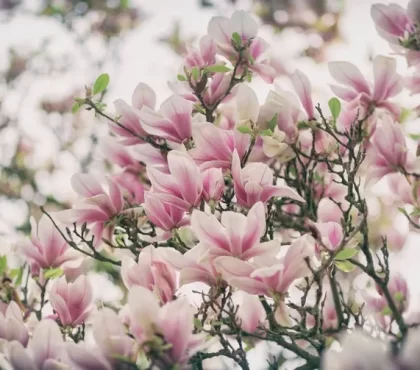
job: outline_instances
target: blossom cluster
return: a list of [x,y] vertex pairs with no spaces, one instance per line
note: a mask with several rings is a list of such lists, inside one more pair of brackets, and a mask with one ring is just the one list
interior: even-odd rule
[[[269,46],[258,34],[258,24],[245,11],[237,11],[230,17],[213,17],[198,46],[189,46],[176,82],[168,83],[173,93],[157,108],[157,96],[151,87],[141,82],[133,92],[131,104],[119,99],[114,104],[115,114],[107,113],[95,98],[108,87],[109,77],[101,74],[83,98],[76,99],[75,108],[92,110],[109,124],[110,135],[99,143],[112,171],[102,177],[79,172],[70,180],[78,199],[70,210],[51,213],[44,209],[42,218],[32,222],[31,238],[18,246],[26,264],[14,270],[2,256],[0,270],[7,282],[0,304],[0,348],[7,369],[218,369],[233,368],[252,369],[247,353],[264,341],[291,352],[304,369],[418,369],[419,311],[412,307],[406,278],[390,269],[389,257],[405,248],[409,225],[414,233],[420,226],[418,154],[403,129],[401,109],[394,99],[406,86],[416,93],[416,80],[397,75],[395,58],[377,55],[373,61],[373,79],[366,78],[354,64],[342,61],[329,63],[332,95],[327,111],[313,101],[310,79],[299,69],[290,76],[295,92],[272,89],[261,106],[250,83],[256,77],[271,85],[277,75],[269,60]],[[373,5],[372,16],[379,33],[404,54],[412,65],[419,59],[417,1],[412,1],[406,11],[397,5]],[[107,305],[94,301],[95,292],[102,287],[91,285],[89,270],[106,271],[124,294],[122,299]],[[374,187],[381,184],[390,189],[386,199],[374,193]]]

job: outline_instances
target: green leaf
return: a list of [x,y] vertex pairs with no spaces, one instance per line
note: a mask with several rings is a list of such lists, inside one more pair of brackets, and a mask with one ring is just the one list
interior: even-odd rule
[[197,67],[193,67],[191,70],[191,74],[194,80],[198,81],[200,77],[200,72],[198,68]]
[[198,318],[194,318],[194,325],[196,329],[201,330],[203,327],[201,322]]
[[229,72],[231,69],[225,65],[217,64],[213,65],[212,65],[205,68],[205,72],[214,73],[222,73]]
[[0,276],[6,271],[7,267],[7,257],[6,255],[2,255],[0,258]]
[[420,210],[419,208],[415,208],[410,214],[411,217],[416,217],[420,216]]
[[340,101],[336,98],[335,97],[331,99],[330,99],[328,103],[331,113],[335,121],[337,119],[340,113],[341,109],[341,105]]
[[21,267],[19,268],[17,268],[10,270],[10,276],[12,279],[16,278],[15,282],[13,283],[17,286],[21,286],[20,285],[22,281],[23,273],[23,268]]
[[399,212],[403,214],[404,216],[408,217],[408,215],[407,211],[403,208],[401,207],[399,207],[397,208]]
[[187,79],[184,75],[180,74],[178,74],[177,77],[178,80],[181,81],[187,81]]
[[337,268],[344,272],[349,272],[353,271],[356,267],[355,265],[348,261],[336,261],[335,264]]
[[59,268],[49,268],[51,269],[44,270],[44,278],[47,279],[54,279],[59,277],[63,275],[64,272],[63,269]]
[[127,9],[129,6],[129,1],[131,0],[120,0],[120,7],[123,9]]
[[271,129],[264,129],[266,130],[261,130],[259,133],[260,136],[272,136],[273,133]]
[[80,108],[80,103],[77,101],[72,105],[71,112],[74,114],[78,112]]
[[238,126],[237,129],[239,132],[246,134],[251,134],[253,133],[250,127],[246,125],[242,125],[244,126]]
[[403,107],[402,106],[399,117],[398,118],[398,122],[403,123],[408,120],[411,114],[411,110]]
[[409,134],[408,136],[412,139],[416,141],[420,140],[420,134]]
[[240,33],[234,32],[231,39],[233,44],[234,44],[234,46],[240,47],[242,44],[242,40],[240,35],[238,34]]
[[108,87],[109,81],[110,79],[108,74],[101,74],[96,80],[93,87],[93,95],[95,95],[102,92]]
[[358,250],[355,248],[346,248],[342,250],[336,255],[335,260],[343,261],[353,257],[354,256],[358,253]]
[[381,312],[381,314],[385,316],[390,315],[392,315],[392,312],[390,308],[388,307],[390,306],[386,306]]
[[273,132],[274,132],[275,128],[277,125],[278,117],[278,113],[276,113],[273,117],[268,123],[268,128]]

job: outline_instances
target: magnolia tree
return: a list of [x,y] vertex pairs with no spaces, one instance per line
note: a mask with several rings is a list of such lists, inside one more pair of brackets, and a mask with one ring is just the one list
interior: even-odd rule
[[[272,343],[279,356],[258,357],[258,368],[278,369],[287,360],[296,368],[337,370],[418,369],[420,358],[419,312],[411,308],[406,279],[390,269],[390,256],[403,248],[410,224],[412,231],[420,230],[419,175],[414,140],[405,137],[400,120],[401,108],[391,100],[405,87],[418,94],[418,75],[404,79],[396,73],[396,59],[378,55],[373,62],[374,80],[368,81],[357,67],[347,62],[329,63],[334,95],[324,110],[312,100],[310,78],[296,70],[291,79],[296,93],[280,90],[271,91],[262,107],[248,82],[258,77],[271,85],[276,74],[265,54],[269,46],[257,35],[257,23],[242,10],[230,17],[213,17],[198,47],[189,47],[177,82],[170,83],[173,94],[157,109],[155,92],[141,82],[134,91],[131,104],[118,99],[112,114],[98,98],[108,86],[109,75],[101,75],[72,108],[91,110],[109,122],[110,136],[101,144],[106,157],[120,169],[103,179],[86,173],[73,175],[72,185],[79,198],[72,209],[43,215],[32,227],[32,238],[18,247],[26,262],[21,268],[12,268],[4,255],[0,261],[3,283],[0,310],[0,337],[5,369],[198,369],[255,368],[249,357],[263,343]],[[420,63],[420,1],[412,1],[406,10],[397,5],[373,5],[372,16],[378,31],[411,64]],[[103,287],[91,285],[86,275],[90,269],[106,271],[125,293],[123,300],[94,307],[93,293]],[[379,181],[389,194],[379,197],[371,188]],[[407,232],[403,232],[400,224],[407,222]]]

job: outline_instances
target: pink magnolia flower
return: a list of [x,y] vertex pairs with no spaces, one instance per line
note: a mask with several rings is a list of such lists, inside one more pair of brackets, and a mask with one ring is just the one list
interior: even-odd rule
[[273,185],[273,174],[271,169],[264,163],[249,163],[242,169],[239,157],[236,150],[233,155],[232,166],[232,174],[236,198],[239,205],[250,208],[249,207],[260,201],[264,203],[274,196],[283,197],[287,197],[304,203],[304,199],[295,191],[287,186]]
[[337,204],[333,202],[330,198],[322,198],[318,204],[317,213],[317,220],[320,222],[334,222],[340,224],[341,220],[343,216],[342,212]]
[[73,261],[80,257],[69,247],[67,243],[51,221],[46,215],[43,215],[37,225],[34,219],[31,217],[31,241],[24,242],[21,246],[23,253],[27,259],[36,270],[48,268],[54,268],[59,267],[68,262]]
[[7,306],[5,314],[0,313],[0,340],[13,341],[17,341],[25,347],[27,345],[29,338],[28,330],[24,323],[21,310],[17,304],[12,300]]
[[158,251],[151,245],[142,249],[139,255],[137,263],[133,258],[127,256],[123,258],[121,268],[121,277],[127,289],[131,289],[132,287],[137,285],[142,286],[150,290],[155,292],[162,302],[165,303],[172,300],[175,295],[177,287],[177,278],[175,270],[158,255]]
[[19,341],[14,341],[9,344],[9,360],[14,370],[45,370],[43,369],[59,370],[64,368],[64,364],[59,361],[63,345],[63,337],[57,324],[53,320],[47,319],[43,319],[35,328],[31,342],[26,350]]
[[284,132],[285,136],[284,141],[287,143],[292,143],[296,141],[298,137],[298,132],[297,123],[302,120],[305,120],[305,115],[301,110],[299,101],[295,95],[289,92],[283,90],[277,89],[277,91],[270,91],[263,106],[260,109],[258,122],[261,127],[266,127],[267,123],[277,115],[277,127],[279,131]]
[[111,240],[113,235],[114,225],[111,221],[123,210],[124,204],[121,189],[114,180],[108,178],[108,191],[107,193],[93,175],[79,173],[74,175],[71,180],[73,190],[79,195],[84,198],[81,202],[77,203],[73,209],[62,211],[56,213],[57,218],[64,223],[76,223],[80,224],[87,223],[94,238],[93,244],[98,247],[103,239]]
[[170,231],[174,229],[179,227],[184,226],[190,222],[184,210],[165,201],[160,198],[161,193],[146,192],[144,196],[145,200],[142,206],[145,212],[147,217],[151,223],[160,228],[166,231]]
[[373,62],[374,79],[373,90],[358,68],[349,62],[333,62],[329,63],[329,69],[331,74],[334,79],[345,87],[335,85],[331,85],[332,91],[340,98],[354,105],[362,104],[367,107],[373,105],[378,108],[382,108],[386,110],[396,118],[399,116],[400,108],[396,105],[388,100],[395,96],[401,91],[403,86],[401,78],[396,72],[396,60],[392,58],[381,56],[377,56]]
[[187,153],[180,151],[173,150],[169,152],[167,157],[170,174],[166,174],[159,171],[152,167],[147,167],[147,174],[152,186],[151,192],[158,193],[161,200],[187,211],[193,207],[199,206],[203,189],[203,182],[201,176],[200,170],[191,157]]
[[196,147],[190,150],[189,153],[194,160],[199,165],[201,170],[205,170],[211,168],[218,168],[227,169],[231,168],[232,156],[235,149],[236,149],[240,158],[244,156],[250,144],[250,135],[243,134],[236,130],[226,130],[219,128],[212,124],[206,122],[195,125],[193,132],[193,137]]
[[199,350],[203,343],[203,337],[198,334],[193,334],[193,317],[194,311],[187,300],[182,298],[170,302],[161,307],[155,295],[147,289],[141,286],[137,286],[130,290],[128,298],[128,304],[130,312],[130,325],[131,331],[140,344],[141,344],[157,335],[161,336],[167,344],[171,345],[167,353],[167,359],[170,365],[184,365],[195,352]]
[[110,124],[111,131],[123,139],[122,144],[129,145],[141,143],[144,141],[139,137],[145,137],[149,135],[147,133],[143,128],[140,122],[139,113],[142,107],[147,107],[153,110],[155,108],[156,100],[156,95],[152,89],[147,84],[139,83],[133,93],[132,98],[132,104],[131,106],[121,99],[115,101],[114,105],[117,115],[120,116],[119,121],[126,129],[113,123]]
[[221,223],[215,216],[196,210],[193,211],[191,219],[191,226],[201,244],[206,244],[208,257],[213,258],[219,256],[231,256],[246,260],[256,256],[268,255],[269,256],[275,256],[278,252],[279,248],[279,244],[276,240],[260,243],[260,239],[264,234],[266,229],[265,216],[265,210],[262,202],[257,202],[249,211],[247,216],[242,214],[228,211],[222,213]]
[[314,255],[314,244],[312,239],[305,235],[293,242],[290,246],[285,256],[281,258],[255,258],[253,263],[243,261],[229,257],[220,257],[215,260],[216,267],[226,281],[233,286],[250,294],[273,296],[285,294],[294,281],[311,273],[309,268],[305,259],[310,258]]
[[238,33],[241,38],[243,46],[249,44],[248,51],[250,58],[246,61],[248,69],[258,75],[268,83],[272,83],[276,74],[275,70],[270,65],[266,53],[268,49],[268,44],[263,40],[256,36],[258,31],[258,26],[254,19],[245,11],[235,11],[230,19],[222,16],[213,17],[210,21],[208,27],[208,33],[216,42],[219,52],[229,59],[234,65],[239,53],[232,47],[232,33]]
[[200,243],[183,254],[173,248],[165,248],[161,250],[161,257],[169,264],[179,271],[180,271],[179,281],[181,286],[191,283],[201,282],[211,286],[216,284],[219,275],[215,268],[213,261],[214,260],[202,258],[206,255],[207,249],[207,245]]
[[258,327],[263,326],[266,320],[266,314],[261,302],[258,296],[249,294],[241,291],[235,292],[232,299],[238,307],[237,316],[240,321],[240,326],[242,330],[249,333],[253,333],[257,331]]
[[405,9],[396,3],[392,3],[388,5],[378,3],[371,6],[371,15],[375,25],[376,29],[380,36],[392,44],[399,45],[401,40],[406,37],[407,33],[413,31],[413,24],[410,20]]
[[76,343],[72,342],[67,342],[65,346],[65,352],[66,356],[65,363],[75,370],[114,370],[111,364],[104,355],[98,348],[93,348],[89,347],[83,342]]
[[211,200],[215,202],[219,201],[224,192],[225,184],[222,170],[219,168],[210,168],[205,170],[201,173],[203,188],[202,196],[205,201],[208,202]]
[[117,141],[113,138],[107,137],[101,140],[100,145],[103,154],[105,158],[122,169],[136,173],[144,172],[146,166],[152,166],[163,171],[167,171],[167,163],[166,158],[163,157],[160,150],[147,143],[128,146],[125,144]]
[[318,252],[323,250],[320,248],[324,247],[331,251],[333,251],[341,245],[344,235],[342,227],[339,223],[331,221],[329,222],[323,222],[313,223],[318,232],[322,242],[323,246],[316,245]]
[[81,275],[76,280],[74,283],[68,283],[64,276],[55,281],[50,290],[50,303],[54,310],[57,314],[63,326],[76,326],[85,321],[90,312],[92,300],[92,287],[85,276]]
[[[390,293],[395,302],[396,306],[403,312],[408,306],[410,301],[410,294],[407,282],[403,276],[399,274],[395,274],[390,277],[387,287]],[[381,296],[385,301],[384,294],[380,286],[376,285],[376,289]]]
[[307,76],[303,72],[296,70],[291,77],[292,82],[295,90],[305,111],[307,116],[307,120],[311,120],[315,118],[315,113],[314,106],[311,95],[312,93],[312,89],[311,84]]
[[199,49],[191,45],[187,44],[186,46],[187,50],[187,54],[185,57],[185,63],[186,67],[190,69],[194,67],[201,69],[207,66],[215,64],[216,60],[216,45],[214,41],[211,37],[207,36],[202,36],[199,42]]
[[144,129],[148,134],[168,140],[175,143],[182,143],[190,138],[192,133],[192,117],[193,104],[187,100],[178,95],[171,95],[161,106],[159,112],[144,106],[139,113],[140,120]]
[[114,311],[108,308],[103,308],[93,317],[92,330],[97,347],[87,347],[85,343],[66,343],[66,362],[72,369],[79,370],[101,370],[124,369],[126,364],[123,360],[128,361],[135,362],[137,355],[137,345],[134,339],[130,338],[127,334],[124,326]]
[[377,128],[371,140],[371,145],[368,149],[368,163],[370,164],[369,171],[367,178],[367,183],[376,182],[386,175],[391,173],[398,172],[398,168],[406,168],[409,163],[408,151],[403,133],[399,124],[394,122],[389,116],[385,116],[380,124]]
[[291,77],[292,82],[299,99],[293,94],[284,90],[276,89],[278,91],[270,91],[263,106],[261,107],[258,120],[259,124],[264,126],[277,115],[277,129],[285,135],[283,140],[287,143],[295,142],[298,136],[298,130],[297,125],[299,121],[307,121],[315,118],[314,106],[311,95],[312,91],[311,83],[306,75],[297,69]]
[[140,205],[140,204],[144,203],[144,194],[146,189],[146,185],[141,182],[136,174],[129,171],[125,171],[120,173],[113,176],[112,180],[120,186],[123,192],[123,196],[127,201],[130,206]]

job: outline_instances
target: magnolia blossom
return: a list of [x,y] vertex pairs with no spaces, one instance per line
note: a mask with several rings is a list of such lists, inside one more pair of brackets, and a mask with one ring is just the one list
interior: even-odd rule
[[282,294],[286,293],[292,283],[297,279],[307,276],[310,272],[306,259],[312,258],[314,254],[314,247],[313,242],[309,236],[302,236],[291,244],[285,256],[281,258],[273,258],[261,257],[255,258],[253,263],[243,261],[229,257],[220,257],[215,260],[216,267],[226,281],[230,284],[250,294],[254,294],[271,296],[277,294]]
[[238,306],[237,315],[240,321],[240,327],[245,331],[249,333],[253,333],[257,330],[259,326],[263,326],[266,318],[266,314],[263,306],[258,296],[239,291],[234,294],[233,300],[236,304],[237,301]]
[[210,123],[205,122],[195,125],[193,132],[193,139],[196,147],[190,150],[189,153],[191,156],[199,166],[202,171],[211,168],[218,168],[227,169],[231,167],[233,153],[236,149],[240,158],[244,156],[250,144],[250,136],[246,134],[242,134],[237,130],[225,130],[217,127]]
[[142,126],[148,134],[161,137],[175,143],[182,143],[190,138],[192,133],[192,118],[191,118],[193,106],[191,102],[177,95],[173,95],[162,104],[159,112],[155,112],[154,110],[144,106],[143,107],[139,114]]
[[74,283],[68,283],[64,276],[55,281],[50,290],[50,302],[62,325],[67,326],[76,326],[85,321],[90,312],[92,300],[92,287],[85,276],[81,275],[76,280]]
[[416,36],[420,14],[418,0],[411,0],[406,9],[402,8],[398,3],[392,3],[387,5],[378,3],[373,5],[371,9],[371,16],[375,24],[376,29],[379,35],[391,44],[392,49],[406,57],[409,66],[420,63],[420,55],[418,42]]
[[368,161],[370,165],[369,172],[367,178],[367,182],[375,182],[388,174],[396,172],[400,169],[406,168],[409,161],[408,152],[406,145],[406,141],[400,126],[392,120],[389,116],[385,116],[377,129],[371,140],[371,146],[368,151]]
[[232,164],[232,174],[237,203],[245,207],[250,207],[260,201],[264,203],[274,196],[290,198],[304,203],[304,199],[294,190],[287,186],[273,185],[273,174],[271,169],[264,163],[249,163],[242,169],[239,157],[235,150],[233,157]]
[[210,21],[208,27],[208,33],[215,41],[220,52],[229,59],[238,59],[238,53],[234,48],[232,44],[232,35],[235,33],[239,34],[243,45],[249,45],[248,50],[251,57],[247,64],[249,70],[257,74],[268,83],[272,83],[276,74],[275,70],[270,65],[266,55],[268,48],[268,44],[262,39],[257,36],[258,26],[254,19],[246,11],[235,11],[230,19],[222,16],[213,17]]
[[222,170],[219,168],[209,168],[211,169],[204,170],[201,174],[203,186],[203,190],[202,195],[203,199],[207,202],[211,201],[211,200],[216,202],[219,201],[224,192],[225,184]]
[[146,192],[144,196],[145,201],[142,206],[144,210],[149,221],[158,227],[166,231],[170,231],[174,229],[185,225],[189,223],[189,218],[185,216],[185,211],[176,206],[172,205],[161,199],[161,193]]
[[108,308],[103,308],[94,316],[92,327],[93,334],[97,347],[89,348],[84,344],[67,343],[65,348],[66,356],[66,362],[70,365],[72,369],[81,370],[89,370],[94,369],[100,370],[125,369],[125,361],[135,361],[137,356],[137,346],[135,340],[128,336],[125,328],[115,312]]
[[142,138],[146,137],[148,134],[143,128],[140,122],[139,113],[143,106],[153,110],[155,108],[156,100],[156,95],[152,88],[146,84],[140,82],[135,89],[132,96],[132,104],[131,106],[121,99],[115,101],[114,105],[116,112],[119,117],[119,123],[122,125],[117,125],[113,123],[110,124],[111,131],[115,133],[118,137],[122,138],[122,143],[126,145],[138,144],[144,142]]
[[197,67],[197,68],[201,69],[207,66],[215,64],[216,58],[216,45],[214,41],[211,37],[207,36],[200,37],[199,45],[199,49],[191,45],[187,44],[186,46],[187,50],[187,54],[185,57],[185,63],[187,68]]
[[195,352],[199,350],[203,343],[203,335],[193,334],[193,317],[194,311],[186,299],[181,298],[170,302],[161,307],[155,295],[147,289],[141,286],[137,286],[130,290],[128,298],[128,302],[130,313],[130,325],[131,331],[140,344],[151,339],[157,335],[161,336],[166,343],[171,345],[167,352],[167,366],[172,365],[184,365]]
[[177,279],[175,270],[159,257],[158,252],[153,246],[149,246],[142,249],[136,262],[130,257],[123,257],[121,269],[121,276],[126,287],[130,289],[134,286],[139,285],[155,292],[160,298],[163,303],[167,302],[173,299],[177,286]]
[[[298,136],[298,130],[297,125],[299,121],[307,121],[315,118],[315,114],[314,105],[312,99],[312,89],[311,84],[307,76],[297,69],[291,77],[292,82],[299,99],[292,93],[276,88],[276,91],[270,91],[263,106],[261,107],[258,120],[259,124],[266,128],[266,123],[276,117],[276,127],[279,131],[284,133],[284,138],[281,139],[288,143],[295,142]],[[262,139],[268,141],[269,137]]]
[[207,249],[208,258],[213,258],[217,256],[233,256],[245,260],[249,259],[253,257],[266,255],[273,256],[278,253],[279,244],[276,240],[260,243],[260,238],[264,235],[266,227],[264,206],[262,202],[257,202],[250,210],[247,216],[242,214],[228,211],[222,213],[221,223],[215,216],[196,210],[193,211],[191,219],[191,227],[200,241],[200,243],[205,245]]
[[108,178],[108,192],[105,191],[102,186],[93,175],[83,174],[79,173],[72,176],[71,183],[74,191],[80,196],[84,198],[83,201],[78,202],[73,209],[57,212],[55,215],[60,221],[67,224],[76,223],[81,224],[85,223],[90,227],[90,231],[93,237],[93,242],[96,247],[100,246],[102,239],[111,240],[113,235],[114,225],[110,221],[122,211],[124,207],[124,202],[120,188],[114,180]]
[[12,300],[7,306],[5,314],[0,313],[0,340],[11,341],[17,341],[25,347],[27,345],[29,338],[28,330],[24,323],[21,310],[17,304]]
[[59,370],[65,368],[59,360],[62,352],[63,338],[58,325],[53,321],[49,319],[44,319],[35,328],[31,342],[26,350],[19,341],[14,341],[10,343],[8,351],[9,360],[14,370],[46,370],[44,369]]
[[[339,223],[332,221],[328,222],[322,223],[314,223],[315,228],[319,234],[322,245],[321,247],[326,248],[331,251],[333,251],[338,248],[341,244],[343,240],[344,235],[342,226]],[[317,243],[317,247],[321,250],[320,246]]]
[[388,100],[395,96],[401,91],[403,86],[402,81],[396,72],[396,60],[392,58],[381,56],[377,56],[373,62],[374,79],[373,90],[358,68],[349,62],[331,62],[328,66],[332,77],[339,83],[345,87],[335,85],[331,85],[332,91],[340,98],[354,105],[362,104],[367,107],[373,105],[378,108],[382,108],[386,110],[396,118],[399,116],[400,108],[396,105]]
[[24,242],[21,246],[23,253],[35,270],[49,268],[54,268],[59,267],[68,262],[80,258],[72,249],[70,249],[66,241],[52,222],[45,214],[39,219],[38,226],[33,218],[30,219],[31,223],[31,241]]
[[200,243],[183,254],[173,248],[164,248],[160,251],[163,259],[177,270],[180,271],[179,280],[180,286],[187,284],[201,282],[211,286],[216,285],[219,275],[214,265],[214,260],[205,258],[203,258],[207,252],[207,245]]
[[151,167],[147,167],[147,174],[152,186],[151,192],[159,193],[159,199],[187,211],[192,207],[199,206],[203,189],[203,182],[201,176],[200,170],[191,157],[186,152],[172,150],[168,154],[168,165],[170,174],[163,173]]

